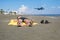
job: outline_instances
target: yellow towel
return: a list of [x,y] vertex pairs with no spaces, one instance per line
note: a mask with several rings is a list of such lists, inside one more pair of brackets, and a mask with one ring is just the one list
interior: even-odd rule
[[[17,20],[15,19],[11,19],[9,23],[7,24],[10,25],[17,25]],[[35,25],[39,23],[35,23],[34,21],[33,25]],[[23,21],[22,25],[26,25]]]

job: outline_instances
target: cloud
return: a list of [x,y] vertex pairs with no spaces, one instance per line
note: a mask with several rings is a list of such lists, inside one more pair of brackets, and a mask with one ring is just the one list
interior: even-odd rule
[[24,5],[21,5],[21,6],[18,11],[20,14],[26,12],[28,9],[28,7]]
[[56,7],[59,8],[60,8],[60,6]]
[[35,14],[36,11],[35,10],[24,5],[21,5],[19,9],[18,10],[18,14]]
[[59,7],[60,8],[60,6],[58,7],[56,6],[51,6],[50,8],[46,6],[48,5],[44,4],[43,6],[45,7],[45,10],[40,10],[40,11],[33,9],[35,8],[30,8],[24,5],[21,5],[21,6],[18,11],[19,13],[17,14],[53,14],[60,13],[59,9],[60,11]]

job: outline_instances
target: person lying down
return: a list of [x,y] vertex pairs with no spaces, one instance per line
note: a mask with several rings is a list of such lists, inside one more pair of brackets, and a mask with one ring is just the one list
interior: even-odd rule
[[31,27],[32,25],[32,20],[29,19],[25,17],[19,16],[17,18],[17,23],[18,27],[22,27],[23,26],[22,23],[23,21],[27,26]]

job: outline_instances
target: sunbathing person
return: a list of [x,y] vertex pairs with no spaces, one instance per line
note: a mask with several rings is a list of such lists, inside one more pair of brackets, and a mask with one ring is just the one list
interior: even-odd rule
[[32,21],[29,19],[24,17],[18,16],[17,19],[18,22],[17,23],[19,27],[23,26],[22,23],[23,21],[26,25],[31,27],[32,25]]

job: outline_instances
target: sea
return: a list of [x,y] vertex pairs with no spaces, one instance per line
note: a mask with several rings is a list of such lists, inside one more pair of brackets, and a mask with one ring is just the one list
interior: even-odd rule
[[60,14],[33,14],[33,16],[60,16]]

